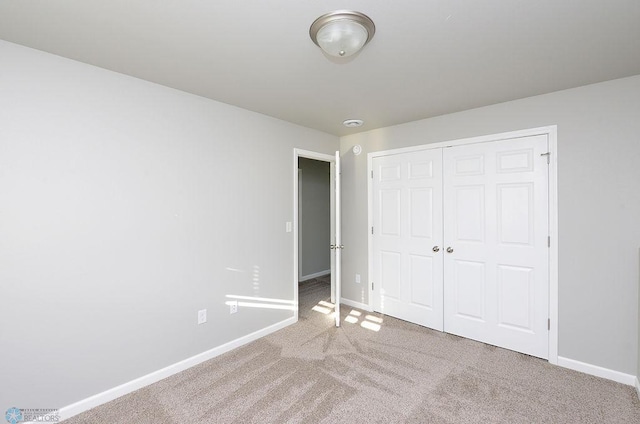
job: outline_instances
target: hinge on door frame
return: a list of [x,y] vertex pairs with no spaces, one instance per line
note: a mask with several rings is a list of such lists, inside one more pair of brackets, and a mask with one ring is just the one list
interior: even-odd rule
[[371,289],[373,292],[374,288],[374,282],[371,282]]
[[546,156],[547,158],[547,163],[550,164],[550,156],[551,152],[545,152],[547,153],[543,153],[539,156]]
[[551,238],[552,237],[548,236],[548,247],[550,247]]
[[374,228],[372,225],[371,229],[371,233],[373,236],[374,232]]
[[550,330],[550,318],[548,318],[548,330]]
[[373,180],[373,169],[371,172],[371,177]]

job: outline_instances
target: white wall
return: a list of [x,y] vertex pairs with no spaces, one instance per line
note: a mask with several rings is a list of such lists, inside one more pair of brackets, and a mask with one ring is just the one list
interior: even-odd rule
[[[559,356],[572,359],[636,376],[638,333],[638,250],[640,243],[640,76],[607,82],[385,128],[341,138],[343,207],[343,241],[346,248],[343,253],[343,297],[367,304],[367,284],[354,284],[354,274],[363,274],[363,282],[367,282],[367,153],[384,150],[551,125],[558,125],[559,257]],[[350,149],[357,144],[362,144],[363,154],[355,157]]]
[[299,158],[299,167],[302,171],[300,207],[301,207],[301,219],[299,227],[301,253],[300,262],[300,274],[304,280],[306,276],[315,275],[331,269],[331,264],[329,247],[331,238],[330,229],[331,220],[330,209],[330,163],[304,158]]
[[[327,153],[337,150],[339,138],[241,109],[37,51],[0,41],[0,296],[3,304],[0,310],[0,411],[12,406],[23,408],[59,408],[294,316],[293,311],[251,308],[230,316],[225,296],[231,294],[293,300],[292,233],[285,233],[285,221],[293,221],[293,147]],[[196,325],[197,309],[208,308],[208,324]]]

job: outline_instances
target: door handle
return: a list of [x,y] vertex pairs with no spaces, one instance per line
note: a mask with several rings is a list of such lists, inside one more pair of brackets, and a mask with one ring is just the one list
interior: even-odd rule
[[447,247],[446,251],[449,253],[453,253],[454,249],[451,247]]
[[432,248],[433,252],[439,252],[440,249],[439,246],[435,246]]
[[336,248],[336,246],[332,244],[330,245],[330,249],[332,249],[332,250]]

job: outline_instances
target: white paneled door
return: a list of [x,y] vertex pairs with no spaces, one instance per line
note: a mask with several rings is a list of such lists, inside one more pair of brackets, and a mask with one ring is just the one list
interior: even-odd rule
[[548,246],[548,192],[547,135],[541,135],[508,140],[445,148],[443,152],[445,253],[444,327],[447,332],[543,358],[548,358],[549,253]]
[[442,150],[436,149],[373,158],[373,200],[374,204],[373,231],[373,258],[374,310],[438,330],[443,330],[443,303],[442,280],[443,276],[442,245]]
[[549,279],[548,218],[548,149],[547,134],[513,139],[410,152],[373,158],[372,300],[374,310],[435,329],[543,358],[548,358]]

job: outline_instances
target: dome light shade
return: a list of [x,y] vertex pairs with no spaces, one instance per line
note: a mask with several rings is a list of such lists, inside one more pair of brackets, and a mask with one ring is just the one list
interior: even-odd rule
[[350,56],[361,49],[368,39],[368,32],[363,26],[353,21],[346,19],[342,19],[330,22],[318,30],[317,39],[318,45],[328,54],[332,56],[342,57],[346,57]]
[[366,44],[370,41],[375,32],[375,26],[372,20],[365,15],[359,12],[340,10],[323,15],[314,21],[310,28],[310,38],[328,55],[336,57],[347,57],[356,53]]

